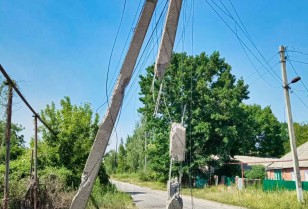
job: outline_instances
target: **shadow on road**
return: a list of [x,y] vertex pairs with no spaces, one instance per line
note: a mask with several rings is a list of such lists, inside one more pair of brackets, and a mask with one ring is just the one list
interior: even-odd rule
[[125,192],[131,195],[135,195],[146,194],[145,192]]

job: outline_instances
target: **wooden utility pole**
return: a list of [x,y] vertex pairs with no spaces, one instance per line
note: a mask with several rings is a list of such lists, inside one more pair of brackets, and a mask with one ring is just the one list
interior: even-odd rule
[[292,157],[293,155],[293,168],[295,175],[295,182],[296,186],[297,198],[300,203],[304,202],[302,186],[301,178],[298,159],[298,158],[295,135],[294,131],[292,115],[291,108],[289,92],[289,84],[287,79],[286,66],[285,52],[285,48],[284,46],[280,46],[279,50],[280,54],[281,66],[283,82],[284,94],[285,96],[286,108],[288,123],[288,129],[290,142]]
[[37,170],[37,118],[38,117],[34,116],[34,129],[35,133],[34,138],[34,193],[33,197],[34,201],[34,209],[37,209],[37,195],[38,187]]
[[9,182],[10,156],[10,147],[11,131],[11,127],[12,107],[12,102],[13,92],[11,84],[8,82],[7,102],[6,119],[6,130],[5,137],[6,147],[5,166],[5,177],[4,194],[3,205],[3,209],[7,209],[8,208],[9,200]]
[[88,157],[81,179],[81,183],[78,192],[74,197],[70,207],[72,209],[85,209],[100,167],[108,143],[122,104],[126,87],[131,79],[134,68],[143,43],[155,9],[157,4],[157,0],[146,0],[138,22],[134,32],[132,40],[126,56],[123,63],[118,79],[113,91],[110,104],[103,120],[99,127],[96,137]]

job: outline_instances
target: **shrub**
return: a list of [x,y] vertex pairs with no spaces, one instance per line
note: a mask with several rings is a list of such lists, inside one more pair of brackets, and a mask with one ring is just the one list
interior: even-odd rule
[[249,179],[259,179],[263,180],[264,179],[266,174],[265,173],[265,167],[262,165],[253,165],[251,169],[252,170],[246,170],[245,173],[245,177]]

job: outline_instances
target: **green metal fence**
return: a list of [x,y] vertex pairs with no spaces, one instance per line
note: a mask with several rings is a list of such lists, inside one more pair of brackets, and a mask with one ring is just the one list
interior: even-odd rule
[[[295,181],[276,180],[275,180],[263,180],[263,188],[265,191],[272,190],[282,189],[291,190],[296,190]],[[304,190],[308,191],[308,182],[302,182],[303,190]]]
[[235,177],[225,177],[225,185],[230,186],[232,186],[230,185],[235,183]]

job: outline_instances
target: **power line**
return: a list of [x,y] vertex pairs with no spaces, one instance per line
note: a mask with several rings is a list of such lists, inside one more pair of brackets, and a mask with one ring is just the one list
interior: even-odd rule
[[[146,45],[143,50],[141,57],[138,61],[136,67],[134,69],[132,74],[134,75],[135,72],[138,66],[141,61],[141,59],[144,55],[145,52],[148,47],[151,40],[154,34],[156,27],[157,29],[158,24],[160,21],[166,8],[167,4],[169,0],[167,0],[161,13],[157,22],[156,23],[155,27],[152,32],[149,39],[146,44]],[[122,110],[122,106],[121,106],[119,115],[116,122],[115,127],[115,131],[117,127],[120,119],[121,117]],[[127,92],[128,95],[128,93],[131,89],[132,84]],[[138,75],[140,73],[141,69],[140,68],[137,74]],[[136,76],[133,82],[134,83],[136,79],[137,76]],[[150,51],[149,55],[151,53]]]
[[[151,40],[154,35],[156,28],[157,30],[158,25],[164,14],[167,10],[166,10],[169,0],[166,0],[166,2],[160,15],[158,20],[157,21],[153,30],[144,48],[139,60],[138,61],[135,68],[134,69],[132,74],[134,77],[136,70],[141,62],[142,57],[143,58]],[[131,90],[132,86],[135,84],[136,80],[142,69],[141,67],[140,67],[137,73],[137,74],[133,80],[133,81],[128,90],[127,93]],[[151,52],[150,52],[147,58],[150,56]],[[154,49],[153,46],[152,49]]]
[[130,29],[127,37],[123,48],[119,59],[117,65],[115,69],[116,69],[113,74],[113,76],[111,80],[110,85],[112,85],[110,89],[111,89],[112,92],[112,88],[115,84],[116,80],[113,80],[117,77],[115,76],[117,71],[118,71],[118,67],[119,67],[127,45],[130,38],[130,36],[132,32],[134,29],[135,22],[138,14],[139,14],[139,18],[137,19],[140,19],[141,13],[141,12],[138,13],[139,10],[141,5],[142,0],[140,0],[134,17],[131,28]]
[[[264,64],[252,51],[243,41],[239,36],[224,19],[218,12],[208,1],[209,0],[205,0],[205,4],[206,2],[210,7],[217,15],[223,22],[231,31],[237,38],[238,40],[244,47],[241,47],[244,49],[245,46],[246,48],[254,57],[265,69],[268,69]],[[281,80],[279,76],[274,73],[273,75],[271,71],[269,71],[274,78],[279,82],[277,83],[281,83]],[[253,65],[253,66],[258,73],[262,78],[264,81],[268,83],[261,75],[261,74],[257,68]],[[265,61],[266,62],[265,58],[264,57],[261,53],[257,48],[254,43],[252,43],[255,47],[261,56]],[[240,28],[242,30],[241,28],[234,18],[232,18],[237,24]],[[220,7],[219,7],[220,9],[222,8]],[[272,84],[271,86],[273,87]]]
[[297,60],[293,60],[289,59],[289,61],[290,61],[303,64],[308,65],[308,62],[299,61]]
[[[287,59],[287,60],[291,66],[291,67],[297,76],[299,76],[299,75],[296,70],[294,66],[293,65],[291,60]],[[305,83],[301,80],[300,80],[305,89],[306,89],[306,90],[308,94],[308,89]],[[287,52],[287,58],[288,56],[288,50]]]
[[[112,47],[111,52],[108,63],[107,74],[106,82],[105,83],[106,93],[106,97],[108,105],[109,108],[109,102],[108,87],[108,83],[110,67],[113,54],[113,53],[117,39],[122,25],[124,15],[126,7],[126,1],[128,0],[125,0],[124,3],[123,7],[120,21],[116,34]],[[111,118],[113,121],[112,117]]]
[[300,101],[308,110],[308,105],[296,94],[293,90],[293,93]]

